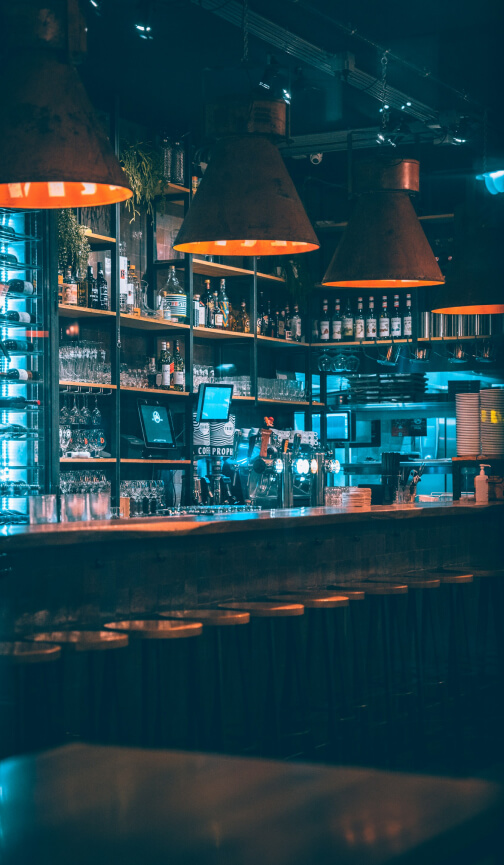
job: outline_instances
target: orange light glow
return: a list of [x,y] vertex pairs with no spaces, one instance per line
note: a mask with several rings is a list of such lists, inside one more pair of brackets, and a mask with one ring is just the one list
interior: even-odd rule
[[504,313],[504,303],[500,304],[478,305],[471,306],[469,305],[465,306],[449,307],[437,309],[433,309],[432,312],[440,314],[447,314],[460,315],[464,314],[469,315],[483,314],[481,315],[492,314],[499,314]]
[[319,248],[318,244],[302,242],[274,240],[234,240],[197,241],[188,243],[176,244],[173,248],[178,251],[200,255],[242,256],[247,255],[259,256],[291,254],[311,251]]
[[442,281],[432,281],[393,279],[372,279],[370,280],[334,281],[323,281],[321,285],[328,286],[355,288],[374,288],[378,289],[399,288],[404,288],[424,286],[443,284]]
[[124,201],[132,196],[132,191],[126,187],[85,182],[50,181],[42,182],[25,182],[0,183],[0,206],[12,209],[48,209],[95,206],[112,204]]

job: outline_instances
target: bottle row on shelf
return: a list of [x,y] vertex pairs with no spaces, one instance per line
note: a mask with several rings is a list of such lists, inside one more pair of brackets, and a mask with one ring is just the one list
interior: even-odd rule
[[335,342],[363,340],[412,338],[412,321],[411,294],[406,295],[404,309],[401,309],[399,295],[395,294],[393,298],[393,308],[389,309],[387,296],[383,294],[379,316],[375,307],[375,296],[369,296],[366,314],[364,308],[363,297],[358,297],[356,311],[352,307],[349,297],[345,309],[342,313],[340,299],[336,297],[334,311],[330,315],[328,300],[323,300],[320,318],[313,323],[312,342]]

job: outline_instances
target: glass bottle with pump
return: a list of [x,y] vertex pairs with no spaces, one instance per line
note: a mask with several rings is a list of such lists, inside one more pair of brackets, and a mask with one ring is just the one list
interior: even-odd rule
[[382,296],[382,310],[380,314],[379,327],[379,339],[386,339],[390,338],[390,317],[387,306],[387,296]]
[[355,320],[355,340],[361,340],[365,338],[365,323],[363,311],[363,297],[358,297],[357,314]]
[[333,315],[331,319],[331,340],[334,342],[340,342],[342,339],[342,318],[340,310],[340,299],[336,297],[335,303],[335,307]]
[[219,310],[222,316],[222,329],[229,329],[229,323],[230,311],[229,300],[226,293],[225,283],[225,279],[221,279],[218,298]]
[[161,350],[159,360],[159,367],[161,374],[161,387],[164,389],[171,389],[172,360],[167,342],[163,341],[161,343]]
[[344,314],[343,313],[342,325],[343,339],[348,340],[353,340],[354,336],[354,317],[351,309],[350,298],[348,298]]
[[368,312],[366,318],[365,326],[366,330],[366,339],[376,339],[377,335],[377,320],[374,306],[374,296],[369,296],[369,303]]
[[179,341],[175,339],[174,344],[173,369],[173,389],[182,392],[185,390],[185,366],[184,359],[180,352],[179,345]]
[[323,342],[328,342],[330,338],[330,319],[328,309],[328,300],[324,298],[322,305],[322,311],[321,316],[319,322],[319,340]]
[[96,280],[97,284],[99,308],[102,310],[108,310],[109,306],[108,289],[108,285],[103,272],[103,266],[101,262],[98,262],[97,267],[97,278]]
[[412,302],[411,298],[411,294],[406,294],[406,309],[403,318],[402,327],[403,325],[403,335],[406,339],[412,337],[412,311],[411,306]]
[[391,335],[393,339],[402,337],[402,320],[401,315],[399,309],[399,295],[394,295],[394,305],[393,312],[391,318]]

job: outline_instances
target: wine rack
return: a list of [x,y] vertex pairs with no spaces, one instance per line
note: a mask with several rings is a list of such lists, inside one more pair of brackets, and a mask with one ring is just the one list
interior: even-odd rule
[[22,211],[0,208],[0,524],[24,523],[28,521],[28,497],[44,491],[44,419],[45,311],[41,288],[42,262],[42,214],[35,211]]

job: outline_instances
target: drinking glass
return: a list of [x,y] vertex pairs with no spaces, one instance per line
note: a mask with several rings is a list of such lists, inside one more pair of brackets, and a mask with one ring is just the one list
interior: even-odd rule
[[61,522],[72,522],[85,521],[89,519],[89,502],[88,495],[83,493],[67,493],[62,495],[60,500],[61,514]]
[[57,497],[53,494],[47,494],[49,495],[31,496],[28,497],[29,521],[31,525],[38,524],[53,523],[57,523]]
[[89,498],[90,518],[93,520],[101,520],[110,519],[110,493],[103,491],[94,491],[89,493]]

